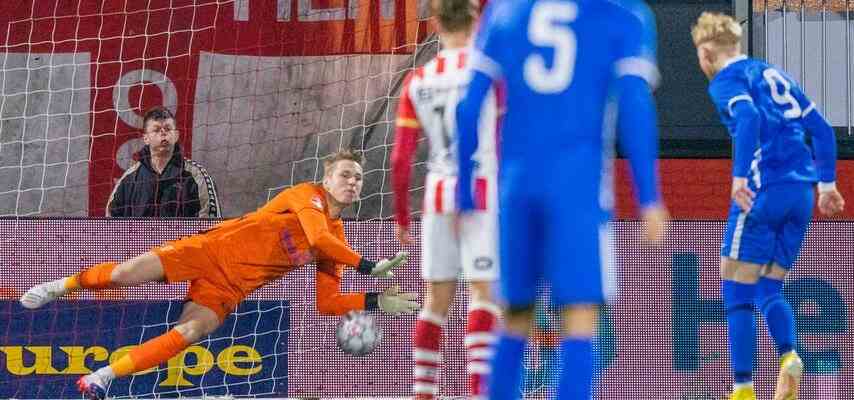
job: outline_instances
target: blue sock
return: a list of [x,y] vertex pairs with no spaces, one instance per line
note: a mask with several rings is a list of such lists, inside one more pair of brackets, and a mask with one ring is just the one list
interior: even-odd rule
[[747,383],[752,381],[752,372],[755,353],[756,329],[755,325],[753,301],[755,297],[757,284],[743,284],[732,281],[724,280],[721,285],[723,301],[726,312],[731,366],[735,383]]
[[761,278],[757,285],[757,305],[765,319],[768,330],[774,341],[777,349],[778,355],[781,356],[790,351],[794,350],[796,343],[796,336],[795,321],[793,311],[790,305],[782,295],[783,281],[765,278]]
[[502,332],[496,346],[496,351],[491,363],[491,371],[489,389],[489,398],[492,400],[518,400],[521,396],[522,362],[527,338],[514,335],[507,332]]
[[561,357],[562,367],[557,396],[557,400],[587,400],[591,399],[592,372],[593,368],[592,338],[564,338],[561,345]]

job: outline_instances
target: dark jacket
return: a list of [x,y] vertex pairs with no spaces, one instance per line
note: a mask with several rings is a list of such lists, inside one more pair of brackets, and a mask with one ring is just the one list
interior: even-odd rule
[[150,149],[147,145],[133,156],[135,161],[116,183],[107,205],[107,217],[191,217],[214,218],[220,217],[220,211],[214,182],[203,167],[194,161],[183,158],[180,145],[176,143],[173,155],[160,175],[152,168]]

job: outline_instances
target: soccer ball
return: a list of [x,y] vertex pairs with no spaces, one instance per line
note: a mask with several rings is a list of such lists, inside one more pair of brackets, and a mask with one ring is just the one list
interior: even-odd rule
[[377,326],[373,317],[363,312],[357,311],[351,311],[343,316],[337,325],[336,330],[336,339],[337,345],[344,353],[356,356],[363,356],[372,352],[378,345],[382,337],[382,330]]

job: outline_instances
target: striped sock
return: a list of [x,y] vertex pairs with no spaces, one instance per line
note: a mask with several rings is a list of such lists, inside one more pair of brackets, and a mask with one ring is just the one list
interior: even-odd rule
[[481,399],[486,399],[486,381],[491,370],[490,362],[494,353],[493,346],[496,340],[495,328],[500,310],[496,305],[484,302],[470,303],[467,321],[465,343],[467,354],[467,366],[469,393],[472,400]]
[[414,349],[413,354],[414,364],[413,379],[414,377],[413,392],[418,399],[431,399],[438,393],[437,376],[437,371],[441,363],[440,345],[444,318],[424,309],[420,314],[415,326],[413,337]]

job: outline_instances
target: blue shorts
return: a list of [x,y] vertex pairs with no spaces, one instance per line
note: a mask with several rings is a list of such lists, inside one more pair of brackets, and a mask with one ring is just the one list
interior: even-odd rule
[[567,204],[566,197],[559,201],[525,198],[524,194],[515,195],[503,193],[500,202],[499,220],[501,267],[500,272],[500,295],[507,305],[514,308],[533,306],[536,301],[540,282],[548,284],[553,304],[558,307],[574,304],[602,304],[615,287],[613,277],[613,253],[607,215],[594,203],[592,207],[575,207]]
[[763,265],[773,262],[787,269],[793,265],[797,257],[811,219],[814,205],[814,196],[812,183],[782,183],[764,187],[757,191],[753,206],[749,213],[745,213],[733,202],[730,208],[728,221],[720,255],[745,262]]

